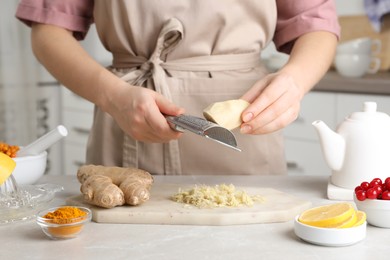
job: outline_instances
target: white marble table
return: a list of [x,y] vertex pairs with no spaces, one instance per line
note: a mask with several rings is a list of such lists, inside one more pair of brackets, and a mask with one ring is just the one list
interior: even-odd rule
[[[390,229],[384,229],[368,226],[366,239],[354,245],[346,247],[325,247],[308,244],[295,236],[293,229],[293,221],[281,223],[268,224],[225,226],[150,225],[120,224],[102,224],[91,222],[79,237],[74,239],[53,241],[47,238],[41,231],[39,226],[33,221],[0,225],[0,259],[268,259],[297,259],[301,260],[310,259],[373,259],[378,260],[390,258]],[[191,184],[196,183],[214,184],[219,183],[232,183],[238,186],[253,185],[259,185],[274,188],[311,201],[315,205],[330,203],[326,198],[327,176],[319,176],[197,176],[178,177],[170,176],[157,176],[154,181]],[[67,197],[79,194],[79,184],[74,176],[46,176],[39,182],[59,184],[66,189],[62,192],[57,194],[56,199],[50,204],[57,205],[62,205]]]

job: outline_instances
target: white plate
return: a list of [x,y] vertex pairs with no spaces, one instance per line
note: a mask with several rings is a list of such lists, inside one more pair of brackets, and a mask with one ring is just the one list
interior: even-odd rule
[[367,224],[366,222],[361,225],[356,227],[346,228],[339,228],[341,229],[333,228],[320,228],[306,225],[298,221],[299,216],[295,216],[294,229],[296,235],[303,240],[309,243],[324,246],[335,247],[352,245],[363,240],[366,236],[366,228]]

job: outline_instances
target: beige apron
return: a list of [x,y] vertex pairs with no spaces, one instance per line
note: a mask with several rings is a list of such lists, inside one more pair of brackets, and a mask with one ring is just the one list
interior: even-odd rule
[[[260,51],[272,38],[276,20],[276,1],[236,1],[216,0],[212,1],[170,0],[96,0],[94,13],[97,30],[104,46],[113,53],[113,66],[109,69],[131,85],[143,86],[155,90],[185,109],[187,114],[202,116],[202,110],[212,102],[238,98],[266,73],[260,61]],[[180,139],[164,144],[154,144],[139,142],[124,134],[109,115],[95,107],[94,122],[88,144],[87,163],[107,165],[131,166],[144,169],[155,174],[286,174],[286,169],[281,132],[261,136],[241,135],[238,130],[234,130],[241,153],[191,133],[185,133]]]

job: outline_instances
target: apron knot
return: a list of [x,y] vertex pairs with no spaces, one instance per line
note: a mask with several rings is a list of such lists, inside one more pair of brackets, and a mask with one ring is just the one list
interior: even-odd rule
[[156,88],[155,90],[170,99],[170,94],[168,93],[166,88],[159,86],[162,84],[161,79],[166,76],[162,66],[164,63],[162,59],[165,59],[166,55],[173,50],[182,39],[183,37],[183,27],[181,22],[175,18],[171,18],[164,23],[158,36],[155,48],[149,59],[139,56],[132,56],[114,55],[114,67],[136,67],[139,69],[132,70],[121,77],[125,81],[133,85],[140,86],[148,79],[153,78]]
[[159,59],[155,59],[153,60],[149,60],[145,62],[141,65],[139,69],[141,73],[142,74],[143,74],[148,78],[150,78],[152,76],[153,72],[156,67],[161,66],[162,61]]
[[151,73],[152,67],[153,69],[153,63],[150,61],[146,61],[148,62],[143,63],[140,68],[141,72],[142,72],[146,74]]
[[[146,80],[152,78],[154,83],[154,90],[172,101],[171,94],[165,79],[165,72],[162,66],[164,64],[162,57],[165,59],[166,55],[173,50],[183,37],[183,27],[180,21],[175,18],[171,18],[163,25],[157,40],[155,49],[149,59],[147,60],[143,57],[123,57],[119,56],[115,63],[120,66],[126,64],[131,64],[138,69],[135,69],[120,77],[131,85],[142,86]],[[179,147],[177,139],[163,145],[164,174],[182,174],[181,169],[181,164],[179,154]],[[130,166],[138,168],[138,142],[129,136],[125,135],[125,138],[123,152],[123,166]]]
[[138,75],[132,84],[139,86],[142,86],[145,81],[150,78],[151,78],[153,73],[152,73],[154,65],[150,60],[148,60],[142,64],[136,74],[138,74]]

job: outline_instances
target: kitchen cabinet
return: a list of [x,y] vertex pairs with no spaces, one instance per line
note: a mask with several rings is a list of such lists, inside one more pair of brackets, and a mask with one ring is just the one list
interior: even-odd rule
[[[62,87],[62,117],[65,125],[68,129],[69,134],[64,141],[64,175],[75,175],[79,167],[85,163],[86,150],[89,132],[92,125],[94,104],[82,98],[64,87]],[[111,64],[112,56],[103,46],[99,40],[95,25],[92,24],[85,39],[80,42],[85,51],[98,62],[103,66],[107,66]]]
[[323,120],[329,127],[334,128],[336,124],[336,93],[316,92],[311,92],[306,95],[301,104],[301,109],[300,114],[296,120],[290,125],[284,129],[285,141],[285,148],[288,170],[290,175],[302,175],[315,173],[321,175],[329,174],[330,172],[323,158],[318,136],[315,129],[312,125],[312,122],[316,120]]
[[64,125],[68,128],[68,135],[64,140],[64,175],[76,175],[78,168],[85,163],[85,157],[88,137],[93,119],[93,104],[80,97],[63,86],[61,89],[62,93],[62,116]]
[[[362,111],[364,101],[375,101],[378,105],[378,111],[384,112],[390,115],[390,96],[328,92],[318,91],[312,91],[306,95],[302,102],[300,115],[293,123],[284,129],[285,141],[285,150],[289,174],[292,175],[306,175],[314,173],[318,175],[331,175],[331,170],[327,165],[324,159],[316,130],[312,125],[313,120],[323,120],[331,129],[336,130],[338,124],[342,122],[344,118],[353,112]],[[85,100],[63,87],[61,88],[62,94],[63,120],[64,125],[68,128],[69,134],[64,140],[64,175],[75,175],[79,166],[85,163],[85,156],[88,136],[93,118],[93,104]]]
[[338,94],[337,97],[337,103],[336,101],[338,111],[337,116],[337,122],[342,122],[346,116],[350,115],[352,112],[363,111],[363,103],[366,101],[372,101],[377,103],[377,112],[383,112],[390,115],[390,96],[380,95],[355,94]]
[[390,96],[384,95],[353,94],[349,93],[326,92],[318,91],[312,91],[302,100],[301,112],[297,120],[284,130],[285,135],[286,157],[288,165],[289,175],[306,175],[315,173],[321,175],[331,175],[331,170],[327,165],[324,159],[319,141],[319,138],[314,127],[310,124],[315,120],[322,120],[332,129],[336,131],[339,124],[344,121],[347,116],[354,112],[362,111],[364,101],[373,101],[377,103],[378,111],[390,114]]
[[[60,86],[58,82],[53,79],[52,81],[42,81],[38,82],[37,87],[37,93],[40,93],[36,97],[36,123],[37,139],[55,128],[62,123],[60,119],[61,117],[61,112],[59,104],[61,99],[60,92]],[[62,163],[63,151],[63,139],[50,146],[47,150],[48,154],[47,163],[45,174],[56,175],[61,175],[63,167]]]
[[[285,141],[285,153],[288,165],[289,175],[306,175],[314,173],[318,175],[330,175],[331,171],[324,159],[316,130],[312,125],[313,120],[323,120],[331,129],[336,130],[338,124],[342,122],[346,116],[354,112],[362,110],[364,101],[376,101],[378,106],[378,111],[390,114],[390,74],[382,72],[374,75],[367,75],[362,78],[344,78],[333,71],[329,71],[326,75],[302,101],[300,114],[297,120],[284,129]],[[65,175],[72,175],[76,174],[78,167],[85,163],[85,156],[87,141],[93,117],[93,104],[85,100],[66,89],[62,86],[62,109],[64,124],[69,129],[69,136],[64,139],[64,169]]]

